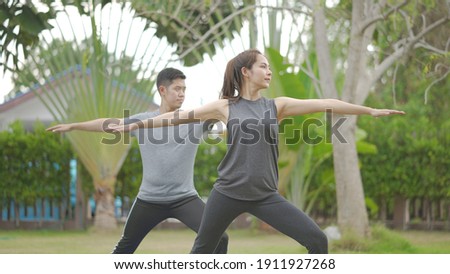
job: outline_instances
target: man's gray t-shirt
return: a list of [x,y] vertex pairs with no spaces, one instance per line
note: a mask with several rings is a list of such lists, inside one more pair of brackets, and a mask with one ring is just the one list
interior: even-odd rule
[[[192,196],[198,195],[193,183],[194,162],[197,150],[203,135],[205,124],[198,122],[184,125],[155,128],[142,128],[131,132],[131,135],[136,137],[139,144],[143,167],[143,176],[141,185],[137,197],[142,200],[150,202],[167,202],[181,199]],[[138,120],[142,121],[160,115],[159,111],[135,114],[124,120],[125,124]]]

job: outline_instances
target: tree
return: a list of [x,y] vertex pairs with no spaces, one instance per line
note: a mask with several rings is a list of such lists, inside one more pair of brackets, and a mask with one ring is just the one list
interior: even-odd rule
[[[51,1],[44,1],[48,8],[48,12],[38,12],[34,6],[27,5],[18,0],[13,0],[9,1],[2,1],[0,4],[0,20],[2,23],[0,26],[0,59],[1,57],[0,65],[3,66],[3,70],[9,69],[12,70],[18,68],[19,62],[19,55],[23,55],[26,59],[29,48],[37,44],[39,40],[39,35],[42,31],[47,30],[52,28],[48,21],[55,18],[56,14],[55,10],[50,5]],[[10,57],[12,60],[12,66],[9,65]]]
[[[242,18],[251,14],[251,9],[247,6],[253,4],[254,0],[235,1],[233,0],[209,1],[196,1],[186,0],[176,1],[158,0],[154,1],[138,0],[132,1],[132,5],[139,17],[145,18],[152,22],[156,23],[156,36],[160,38],[165,38],[168,42],[176,47],[175,52],[183,62],[185,66],[191,66],[200,63],[204,60],[204,54],[211,56],[216,55],[216,45],[220,48],[226,47],[225,42],[233,39],[233,34],[237,33],[241,30],[243,21]],[[237,13],[240,17],[232,16]]]
[[[395,73],[388,77],[396,79],[396,83],[391,85],[378,85],[380,91],[372,93],[368,99],[371,105],[378,106],[383,104],[397,102],[409,115],[402,117],[396,117],[381,124],[374,120],[367,117],[360,119],[359,124],[369,132],[369,137],[379,148],[379,154],[368,157],[361,157],[362,171],[366,195],[373,198],[380,206],[380,218],[385,221],[393,200],[398,210],[394,210],[394,217],[401,217],[393,222],[399,228],[404,228],[408,219],[404,214],[413,213],[412,219],[421,219],[424,214],[431,229],[433,218],[444,220],[444,212],[448,210],[450,183],[450,176],[447,171],[450,167],[448,158],[442,154],[448,145],[449,139],[448,135],[450,123],[446,114],[450,100],[445,96],[450,82],[448,77],[437,83],[431,90],[427,96],[427,103],[424,105],[424,94],[430,84],[423,80],[425,68],[429,65],[427,55],[425,51],[410,61],[413,65],[405,67],[401,65],[396,68]],[[439,213],[439,215],[432,213],[432,206]],[[414,211],[407,210],[408,205],[414,207]],[[395,97],[390,93],[395,90]]]
[[[427,34],[448,23],[450,19],[450,13],[448,5],[443,1],[438,1],[443,15],[431,22],[424,22],[420,28],[414,29],[414,25],[410,23],[420,18],[421,13],[414,12],[418,6],[426,10],[427,6],[421,3],[409,3],[405,1],[391,5],[389,1],[342,1],[340,5],[349,5],[351,9],[351,28],[348,37],[348,45],[347,56],[345,60],[346,70],[344,83],[339,93],[336,85],[329,45],[330,43],[327,38],[328,33],[326,25],[325,7],[322,1],[304,1],[311,9],[313,13],[315,41],[319,61],[320,85],[323,97],[332,98],[339,98],[345,101],[358,104],[363,104],[374,84],[383,76],[386,71],[407,54],[412,53],[415,48],[424,46],[432,48],[427,42],[425,38]],[[337,186],[338,222],[341,228],[345,230],[350,230],[361,236],[369,234],[368,218],[364,202],[364,194],[358,162],[355,143],[356,117],[348,117],[345,125],[340,132],[347,142],[339,142],[335,139],[333,144],[335,172]],[[384,39],[395,38],[392,42],[379,49],[389,53],[379,60],[367,48],[375,43],[374,38],[379,22],[394,20],[399,23],[398,17],[405,19],[397,32]],[[342,116],[334,115],[334,121],[338,121]]]

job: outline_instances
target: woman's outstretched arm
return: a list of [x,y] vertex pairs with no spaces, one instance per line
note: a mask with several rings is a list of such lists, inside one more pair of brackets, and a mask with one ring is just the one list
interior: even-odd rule
[[108,129],[114,132],[125,132],[134,130],[140,128],[153,128],[191,123],[211,120],[212,121],[221,121],[226,122],[228,115],[228,100],[221,99],[191,110],[187,110],[168,112],[149,119],[132,123],[125,125],[110,125]]
[[375,117],[384,116],[395,114],[406,114],[402,111],[389,109],[377,109],[373,108],[349,103],[335,99],[305,99],[305,100],[286,97],[277,97],[275,101],[278,111],[278,119],[281,120],[287,117],[307,114],[311,113],[331,111],[331,112],[340,114],[363,115],[370,115]]

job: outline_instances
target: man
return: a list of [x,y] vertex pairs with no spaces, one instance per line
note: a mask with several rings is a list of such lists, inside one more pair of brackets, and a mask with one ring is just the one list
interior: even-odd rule
[[[143,177],[139,192],[134,202],[126,222],[122,236],[112,253],[130,254],[135,251],[145,236],[159,223],[168,218],[175,218],[179,220],[191,229],[198,233],[205,204],[199,197],[194,187],[193,178],[194,161],[200,139],[207,124],[196,123],[178,126],[153,129],[138,129],[130,134],[138,138],[143,167]],[[185,81],[186,77],[179,69],[167,68],[159,72],[156,83],[161,99],[161,105],[157,111],[140,113],[124,119],[116,119],[121,125],[151,118],[167,112],[178,110],[184,102],[186,88]],[[47,131],[58,132],[63,132],[74,130],[94,131],[103,132],[111,118],[103,118],[79,123],[61,124],[48,128]],[[224,234],[214,253],[227,253],[228,236]]]

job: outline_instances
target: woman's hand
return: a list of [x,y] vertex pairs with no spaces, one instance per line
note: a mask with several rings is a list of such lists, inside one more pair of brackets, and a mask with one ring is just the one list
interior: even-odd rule
[[107,129],[105,130],[108,132],[129,132],[138,129],[139,127],[137,123],[133,123],[129,124],[125,124],[127,125],[122,124],[116,125],[118,124],[109,124]]
[[370,113],[371,116],[376,117],[392,115],[398,114],[403,115],[406,113],[403,111],[387,109],[372,109],[372,111]]

